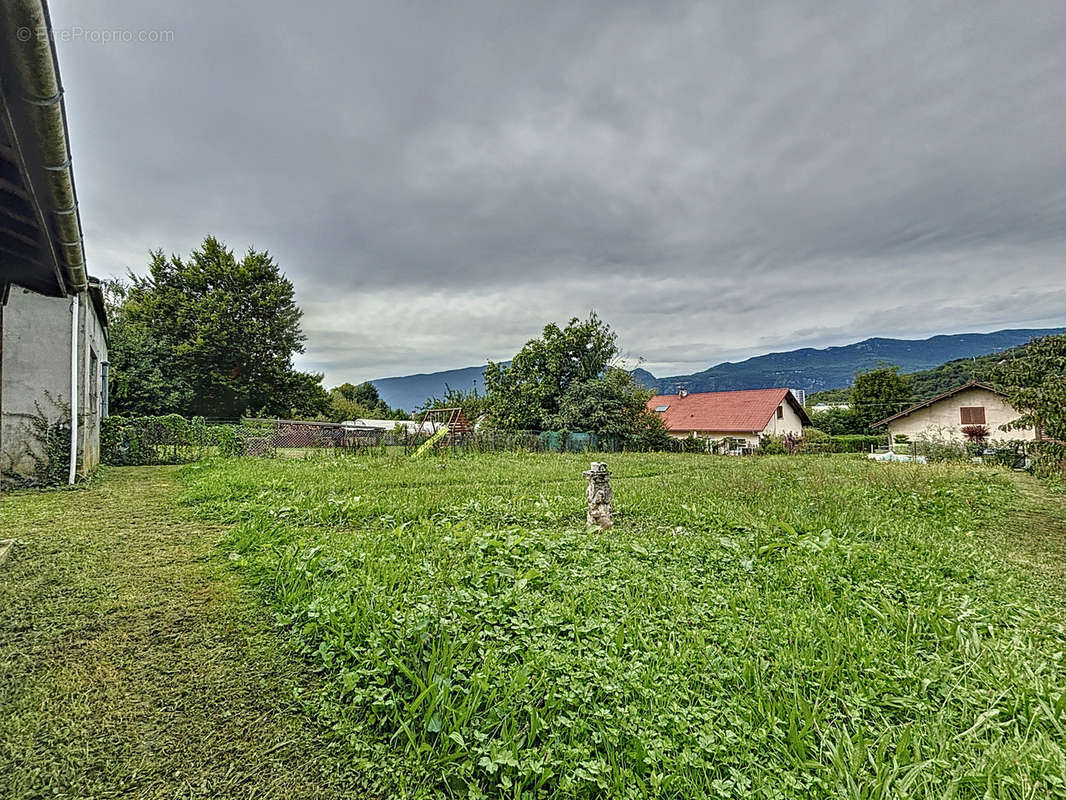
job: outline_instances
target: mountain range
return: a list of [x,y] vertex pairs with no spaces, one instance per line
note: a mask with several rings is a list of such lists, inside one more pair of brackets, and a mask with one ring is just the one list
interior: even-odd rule
[[[806,348],[757,356],[738,362],[724,362],[695,373],[659,378],[644,369],[635,369],[632,374],[640,383],[661,393],[674,393],[682,386],[691,392],[780,387],[802,389],[809,393],[849,386],[857,371],[873,368],[883,361],[897,365],[906,373],[928,369],[953,360],[976,357],[1005,350],[1043,336],[1066,333],[1066,328],[1046,329],[1012,329],[983,334],[971,333],[940,335],[920,340],[873,338],[842,346],[823,348]],[[474,388],[483,393],[483,365],[437,372],[385,378],[372,381],[382,397],[392,408],[417,409],[430,397],[443,395],[447,386],[464,392]]]

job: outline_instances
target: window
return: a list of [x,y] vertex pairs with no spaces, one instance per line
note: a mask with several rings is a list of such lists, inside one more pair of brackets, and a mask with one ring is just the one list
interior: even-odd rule
[[778,406],[776,411],[776,415],[777,419],[783,419],[784,414],[783,413],[783,406]]
[[960,420],[962,425],[982,425],[986,423],[985,411],[984,407],[960,407]]
[[655,408],[655,411],[659,413],[665,412],[669,407],[669,405],[660,405]]

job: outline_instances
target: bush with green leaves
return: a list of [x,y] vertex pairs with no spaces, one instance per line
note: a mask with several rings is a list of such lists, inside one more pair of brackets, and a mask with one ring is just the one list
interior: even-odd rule
[[783,455],[789,452],[783,436],[765,435],[760,437],[759,444],[755,454],[762,455]]
[[199,417],[188,419],[176,414],[169,415],[137,417],[109,416],[101,422],[101,461],[106,464],[123,466],[185,463],[202,458],[212,445],[204,418]]
[[993,380],[1002,385],[1012,406],[1021,412],[1021,417],[1012,424],[1013,429],[1036,427],[1040,431],[1042,440],[1033,450],[1039,470],[1046,473],[1056,472],[1066,478],[1066,335],[1044,337],[1011,353],[1011,357],[1000,360],[991,371]]
[[842,453],[869,452],[871,448],[885,445],[886,441],[885,435],[880,436],[861,434],[830,436],[833,452]]

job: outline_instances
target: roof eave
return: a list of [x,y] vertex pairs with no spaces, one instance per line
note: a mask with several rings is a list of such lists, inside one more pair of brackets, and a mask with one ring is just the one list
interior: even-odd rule
[[1005,392],[983,381],[971,380],[964,384],[914,405],[898,413],[871,424],[871,429],[888,424],[954,395],[971,388],[981,388],[1002,396],[1006,396]]
[[48,8],[45,0],[5,0],[0,6],[0,59],[5,123],[28,200],[33,207],[42,241],[38,258],[12,265],[8,280],[47,294],[71,294],[88,289],[88,279],[85,267],[83,234],[73,172],[63,91]]

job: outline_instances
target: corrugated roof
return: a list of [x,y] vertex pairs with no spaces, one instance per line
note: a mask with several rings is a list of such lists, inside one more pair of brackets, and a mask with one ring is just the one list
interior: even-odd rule
[[700,393],[690,393],[683,397],[679,395],[657,395],[648,401],[648,408],[654,412],[659,407],[666,406],[665,411],[655,412],[662,418],[667,429],[671,431],[760,432],[765,428],[782,402],[787,402],[796,410],[804,424],[809,424],[809,419],[788,388],[771,388],[766,389]]

